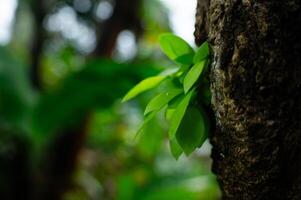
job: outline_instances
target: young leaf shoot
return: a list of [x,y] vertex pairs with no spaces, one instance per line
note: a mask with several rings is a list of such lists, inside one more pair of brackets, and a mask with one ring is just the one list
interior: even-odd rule
[[[196,148],[201,147],[208,136],[210,124],[209,117],[203,108],[210,105],[211,98],[210,87],[208,77],[209,56],[210,52],[209,44],[205,41],[195,52],[191,46],[185,41],[179,37],[169,33],[160,36],[159,40],[161,49],[167,57],[178,64],[178,70],[165,76],[161,75],[145,79],[139,83],[125,95],[122,101],[125,102],[135,97],[141,93],[151,89],[161,89],[159,93],[149,101],[144,112],[145,117],[142,126],[138,129],[138,134],[141,133],[146,126],[161,110],[165,110],[165,117],[169,124],[169,129],[168,134],[171,153],[177,160],[183,152],[189,156]],[[160,84],[164,79],[164,83]]]

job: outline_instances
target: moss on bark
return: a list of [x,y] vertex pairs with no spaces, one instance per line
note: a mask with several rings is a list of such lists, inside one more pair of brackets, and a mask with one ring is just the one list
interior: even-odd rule
[[[216,174],[222,190],[224,199],[301,199],[301,155],[301,44],[301,2],[296,0],[285,1],[223,0],[211,0],[208,10],[207,29],[209,41],[214,51],[211,76],[212,83],[211,88],[213,95],[212,102],[217,122],[215,132],[210,137],[213,148],[212,156],[213,160],[213,170]],[[197,20],[196,36],[203,22]]]

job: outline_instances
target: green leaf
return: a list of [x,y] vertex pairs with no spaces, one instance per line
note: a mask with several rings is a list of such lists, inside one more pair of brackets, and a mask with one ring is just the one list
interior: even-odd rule
[[194,55],[193,53],[189,54],[188,54],[180,56],[176,58],[175,59],[176,62],[183,64],[191,64],[193,63],[193,59]]
[[204,60],[199,63],[195,64],[189,71],[186,75],[183,82],[184,90],[185,93],[187,93],[195,83],[197,81],[201,74],[207,62],[208,61]]
[[142,157],[148,158],[152,157],[157,154],[159,150],[160,152],[160,148],[164,139],[163,129],[162,128],[158,122],[158,118],[154,117],[150,120],[150,121],[144,124],[142,134],[139,134],[139,140],[137,144],[137,145],[139,152],[144,156]]
[[173,109],[175,110],[181,102],[186,95],[187,94],[182,93],[184,94],[180,94],[182,95],[176,97],[169,102],[168,105],[168,109]]
[[[201,114],[202,115],[204,120],[205,130],[204,137],[206,138],[204,139],[205,141],[207,137],[208,138],[209,133],[211,130],[210,131],[211,125],[211,123],[208,113],[206,113],[206,111],[202,108],[204,107],[199,107],[198,109]],[[204,142],[201,142],[198,147],[201,147],[203,143]]]
[[165,116],[166,120],[170,121],[176,109],[172,108],[167,108],[165,112]]
[[179,37],[175,35],[168,33],[166,34],[162,34],[159,39],[161,49],[170,59],[178,62],[184,64],[190,64],[193,62],[194,52],[194,51],[190,45],[185,41]]
[[145,110],[144,115],[145,115],[153,111],[158,111],[164,107],[169,102],[174,98],[183,92],[181,89],[176,89],[172,90],[165,92],[162,93],[153,98],[148,104]]
[[138,130],[135,137],[139,136],[141,132],[142,133],[144,130],[144,129],[156,115],[158,112],[156,111],[154,111],[146,115],[144,119],[142,124]]
[[141,93],[151,89],[155,87],[164,80],[166,76],[153,76],[155,77],[150,77],[146,79],[143,80],[139,83],[126,94],[122,100],[122,102],[125,102],[135,97]]
[[211,101],[211,96],[210,85],[211,84],[207,83],[205,84],[201,87],[199,91],[200,91],[201,97],[203,99],[201,99],[204,104],[206,105],[210,105]]
[[168,103],[168,106],[165,112],[165,117],[167,121],[171,121],[173,115],[176,109],[181,102],[185,96],[185,95],[183,92],[181,95],[177,96]]
[[179,69],[175,74],[177,77],[183,76],[182,75],[187,73],[191,66],[192,65],[182,65]]
[[26,129],[26,131],[30,129],[27,122],[31,120],[30,111],[33,105],[36,96],[34,91],[31,87],[29,79],[28,79],[26,67],[15,58],[8,50],[0,45],[0,128],[3,124],[5,128],[6,127],[14,127],[23,130],[19,132],[21,132]]
[[208,58],[210,53],[209,46],[208,42],[204,42],[198,49],[195,54],[193,60],[193,61],[195,64],[206,59],[207,58]]
[[183,117],[185,113],[190,101],[192,97],[195,92],[194,89],[187,94],[179,104],[173,114],[171,119],[169,133],[169,137],[171,140],[174,139],[175,135]]
[[173,156],[177,161],[178,159],[183,152],[183,150],[179,144],[178,143],[175,137],[174,139],[169,141],[170,150]]
[[201,146],[203,144],[207,137],[206,127],[206,123],[204,113],[199,111],[197,108],[193,107],[188,107],[186,112],[177,131],[176,136],[178,142],[181,147],[186,155],[188,155],[192,153],[196,148]]

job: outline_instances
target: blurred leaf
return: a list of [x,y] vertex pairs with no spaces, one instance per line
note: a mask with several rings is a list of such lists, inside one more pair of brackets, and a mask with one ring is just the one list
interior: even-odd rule
[[191,66],[192,65],[182,65],[180,69],[178,70],[177,75],[178,77],[182,75],[183,74],[187,73]]
[[25,128],[25,123],[28,123],[30,111],[30,106],[32,105],[34,98],[34,93],[30,86],[29,81],[26,75],[25,68],[24,66],[13,59],[9,53],[2,48],[0,48],[0,125],[3,123],[10,126],[16,126],[20,128]]
[[132,200],[134,196],[135,187],[136,187],[135,181],[133,176],[131,175],[123,175],[118,179],[117,186],[117,200]]
[[161,150],[161,146],[163,141],[163,131],[161,126],[159,125],[158,118],[154,117],[150,120],[150,122],[145,124],[143,129],[143,133],[139,135],[139,140],[138,147],[140,151],[142,154],[143,158],[150,158],[152,157]]
[[136,135],[139,136],[141,132],[142,133],[144,130],[144,129],[156,115],[158,112],[159,111],[154,111],[150,113],[149,113],[146,115],[145,116],[143,122],[143,123],[138,130]]
[[170,121],[176,109],[172,108],[167,108],[165,114],[165,118],[169,121]]
[[140,200],[197,200],[198,198],[198,194],[196,191],[192,191],[187,188],[180,185],[168,185],[160,188],[158,188],[147,195],[143,195],[145,196]]
[[158,76],[150,77],[146,79],[143,80],[139,83],[126,94],[122,100],[122,102],[128,101],[129,100],[135,97],[141,93],[151,89],[155,87],[160,83],[167,77],[163,76],[160,76],[160,75]]
[[148,113],[156,110],[159,111],[161,109],[173,99],[173,98],[182,93],[182,90],[180,89],[172,89],[172,90],[165,92],[162,93],[158,95],[151,100],[147,106],[145,110],[144,115],[148,114]]
[[142,9],[141,14],[143,21],[144,26],[143,43],[146,42],[149,44],[145,46],[148,47],[157,44],[157,36],[162,33],[169,31],[170,31],[170,25],[169,21],[168,10],[162,1],[158,0],[153,0],[151,1],[147,0],[143,0],[142,3]]
[[175,159],[178,160],[178,159],[183,152],[183,150],[176,139],[175,137],[174,139],[169,141],[170,150]]
[[206,139],[207,137],[205,116],[195,108],[193,107],[188,107],[186,112],[177,131],[176,136],[177,140],[179,144],[182,148],[186,155],[188,155],[194,151],[197,147],[201,146]]
[[194,53],[194,51],[188,43],[179,37],[175,35],[168,33],[164,34],[162,34],[159,39],[161,49],[170,59],[178,62],[184,64],[191,64],[193,59]]
[[[134,64],[121,63],[117,63],[113,61],[104,59],[92,61],[81,70],[71,74],[64,79],[57,88],[44,92],[38,102],[33,114],[33,125],[36,131],[36,132],[45,134],[53,132],[63,128],[75,125],[89,113],[93,108],[103,108],[111,105],[136,83],[137,80],[141,79],[146,75],[141,75],[145,70]],[[156,73],[154,69],[151,75]]]
[[170,140],[173,140],[177,131],[178,128],[185,113],[191,99],[195,92],[195,91],[192,90],[185,96],[179,104],[174,112],[172,117],[171,119],[169,132],[169,136]]
[[207,58],[208,58],[210,52],[209,51],[209,45],[207,41],[205,42],[200,46],[196,52],[196,53],[193,59],[193,62],[196,64],[206,59]]
[[201,62],[196,64],[189,70],[184,79],[183,85],[184,87],[184,92],[187,93],[195,83],[197,81],[201,74],[207,62],[205,61],[201,61]]

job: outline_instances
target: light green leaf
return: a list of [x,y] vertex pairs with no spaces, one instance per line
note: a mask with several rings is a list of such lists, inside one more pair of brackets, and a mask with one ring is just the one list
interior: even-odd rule
[[196,148],[201,146],[203,144],[207,137],[206,127],[206,123],[204,113],[199,111],[197,108],[193,107],[188,107],[186,112],[183,118],[177,131],[176,136],[178,143],[181,147],[186,155],[188,155],[192,153]]
[[188,72],[185,77],[183,83],[184,88],[184,92],[187,93],[195,83],[198,79],[202,72],[207,62],[208,61],[204,60],[199,63],[195,64]]
[[153,98],[148,104],[145,110],[144,115],[145,115],[153,111],[158,111],[164,107],[169,102],[174,98],[183,92],[183,90],[179,89],[175,89],[165,92],[162,93]]
[[148,158],[152,157],[157,154],[159,150],[160,152],[160,148],[164,139],[164,136],[162,127],[158,123],[158,119],[154,116],[148,123],[144,124],[143,128],[143,132],[139,135],[139,140],[137,144],[137,145],[139,152],[144,156],[142,157]]
[[172,108],[167,108],[165,112],[165,117],[167,121],[170,121],[176,109]]
[[173,114],[171,119],[169,132],[169,136],[170,140],[174,139],[175,135],[183,117],[185,113],[190,101],[192,97],[195,92],[194,89],[187,94],[179,104]]
[[158,112],[156,111],[154,111],[150,113],[145,116],[142,124],[138,130],[135,137],[136,139],[140,134],[141,133],[142,133],[144,129],[153,118],[154,120],[154,118]]
[[122,100],[122,102],[125,102],[135,97],[141,93],[146,91],[155,87],[164,80],[166,76],[153,76],[155,77],[150,77],[146,79],[143,80],[139,83],[126,94]]
[[208,42],[204,42],[198,49],[195,54],[193,60],[193,61],[195,64],[206,59],[207,58],[208,58],[210,53],[209,46]]
[[179,77],[186,73],[187,73],[190,68],[191,65],[182,65],[179,69],[175,74],[178,78]]
[[166,34],[162,34],[159,39],[161,49],[170,59],[178,62],[184,64],[190,64],[193,62],[194,52],[194,51],[190,45],[185,41],[179,37],[175,35],[168,33]]
[[173,156],[177,161],[178,159],[183,152],[182,148],[181,147],[178,143],[175,137],[174,139],[169,141],[170,150]]

